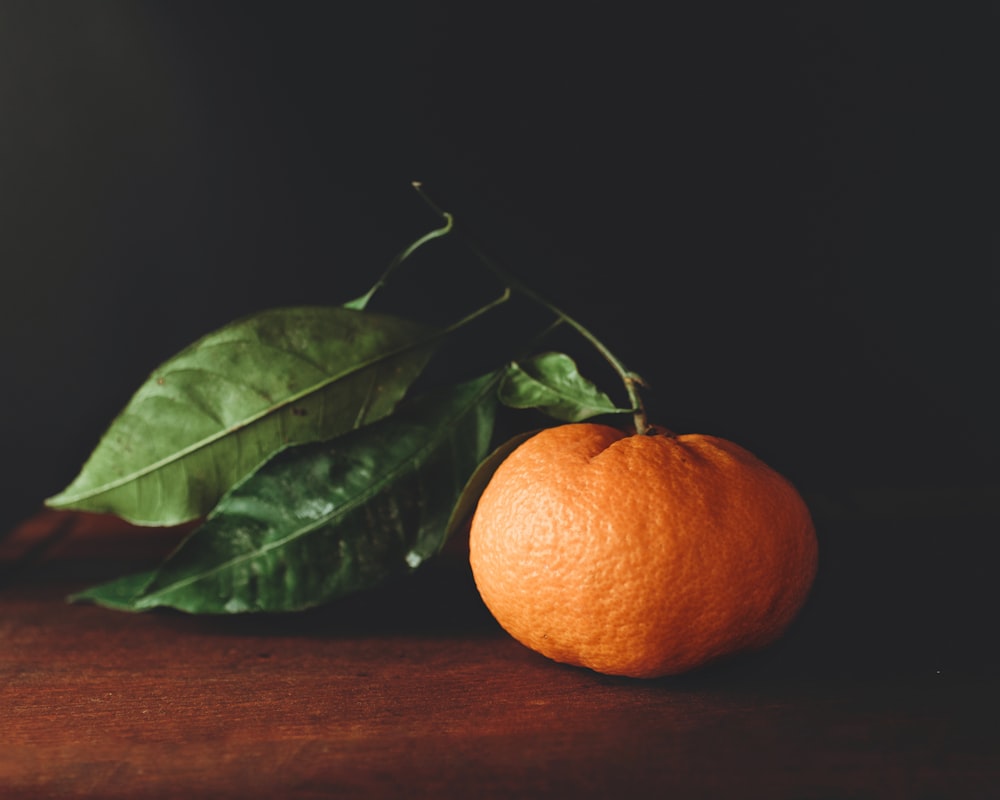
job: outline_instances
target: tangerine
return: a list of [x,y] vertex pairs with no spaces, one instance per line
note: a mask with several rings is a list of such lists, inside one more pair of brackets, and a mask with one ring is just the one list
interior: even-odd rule
[[614,675],[647,678],[683,673],[725,656],[763,647],[780,637],[804,603],[816,574],[818,547],[814,526],[805,502],[791,483],[742,447],[722,438],[697,434],[675,435],[657,428],[653,434],[629,434],[604,424],[574,423],[544,429],[520,445],[500,464],[484,491],[472,518],[469,541],[471,572],[484,603],[502,627],[524,645],[556,661]]

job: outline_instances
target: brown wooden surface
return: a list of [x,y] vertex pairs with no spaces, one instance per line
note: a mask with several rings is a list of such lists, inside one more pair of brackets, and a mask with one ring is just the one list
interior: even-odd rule
[[768,651],[680,678],[649,681],[615,679],[549,662],[506,637],[480,605],[460,551],[452,552],[395,587],[294,617],[213,619],[158,612],[138,616],[65,602],[66,593],[143,566],[176,543],[177,532],[135,531],[107,518],[44,513],[19,528],[2,543],[3,582],[0,586],[0,797],[105,798],[218,797],[539,797],[982,798],[1000,796],[997,683],[991,667],[949,661],[931,647],[891,655],[874,630],[861,650],[846,648],[834,609],[822,606],[824,591],[782,643]]

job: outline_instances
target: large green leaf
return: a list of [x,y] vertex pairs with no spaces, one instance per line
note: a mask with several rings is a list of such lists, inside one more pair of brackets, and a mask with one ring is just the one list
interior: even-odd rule
[[593,383],[581,376],[575,363],[571,357],[563,353],[549,352],[510,365],[500,390],[500,400],[506,405],[517,409],[536,408],[561,421],[576,422],[601,414],[631,413],[631,409],[619,409],[606,394],[597,389]]
[[46,501],[50,507],[113,513],[135,524],[173,525],[206,515],[225,491],[285,446],[331,438],[388,415],[429,360],[437,340],[432,330],[413,322],[387,315],[336,307],[297,307],[266,311],[226,326],[206,336],[163,364],[150,376],[111,425],[75,480],[62,492]]
[[403,405],[391,416],[333,441],[286,449],[227,494],[208,518],[154,573],[128,577],[87,591],[73,598],[138,611],[164,605],[193,613],[290,612],[323,603],[350,592],[372,587],[392,576],[412,570],[438,551],[446,538],[448,518],[467,481],[489,449],[496,407],[497,373]]

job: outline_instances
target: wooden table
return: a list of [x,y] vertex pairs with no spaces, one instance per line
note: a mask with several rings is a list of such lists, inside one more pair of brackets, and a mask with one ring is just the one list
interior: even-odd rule
[[0,798],[35,798],[604,797],[759,798],[975,798],[1000,797],[1000,693],[994,667],[977,647],[963,648],[968,630],[938,624],[929,640],[918,636],[932,602],[913,608],[918,617],[900,630],[883,625],[892,610],[845,597],[875,598],[862,568],[844,572],[844,554],[831,544],[811,603],[785,639],[769,650],[679,678],[648,681],[616,679],[546,661],[507,637],[480,604],[459,546],[396,586],[294,617],[200,618],[164,611],[135,615],[64,602],[69,592],[147,565],[174,546],[179,532],[136,530],[104,517],[42,513],[7,536],[0,553],[6,569],[0,589]]

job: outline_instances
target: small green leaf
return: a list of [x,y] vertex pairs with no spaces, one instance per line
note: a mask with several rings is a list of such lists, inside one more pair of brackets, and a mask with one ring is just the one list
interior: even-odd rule
[[46,500],[48,506],[114,514],[138,525],[174,525],[204,516],[228,489],[285,446],[331,438],[376,420],[391,412],[430,359],[437,342],[433,329],[397,317],[336,307],[301,307],[269,310],[230,324],[204,337],[156,369],[107,430],[77,478],[63,492]]
[[[292,612],[323,603],[345,594],[375,586],[392,576],[410,571],[438,552],[445,539],[449,516],[469,477],[488,451],[496,408],[496,390],[500,372],[410,402],[385,419],[334,440],[287,449],[231,490],[207,519],[148,580],[135,576],[81,593],[76,598],[138,611],[165,605],[192,613]],[[121,596],[131,588],[137,592],[123,604]]]
[[589,381],[581,376],[573,359],[566,354],[550,352],[510,365],[499,392],[500,401],[513,409],[536,408],[559,420],[566,422],[576,422],[601,414],[631,413],[632,409],[622,409],[615,406],[612,400]]

